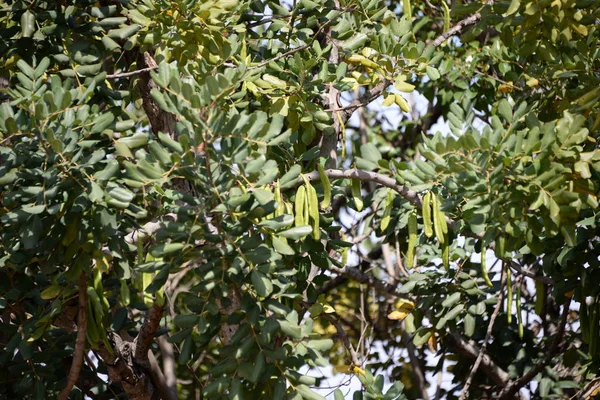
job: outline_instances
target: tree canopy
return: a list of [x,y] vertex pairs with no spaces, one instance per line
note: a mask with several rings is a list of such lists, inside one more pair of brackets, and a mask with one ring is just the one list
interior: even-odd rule
[[[600,2],[596,0],[427,1],[396,0],[101,0],[1,0],[0,11],[0,398],[259,399],[381,399],[592,398],[600,389],[600,239],[597,213],[600,184]],[[348,390],[347,381],[360,381],[360,391]]]

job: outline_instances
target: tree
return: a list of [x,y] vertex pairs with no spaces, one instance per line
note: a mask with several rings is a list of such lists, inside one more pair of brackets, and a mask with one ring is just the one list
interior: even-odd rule
[[[49,398],[317,398],[324,366],[363,383],[355,398],[535,398],[591,398],[600,387],[596,374],[600,357],[599,238],[597,224],[599,170],[600,82],[599,9],[597,0],[446,2],[302,0],[297,2],[215,0],[73,1],[1,1],[0,50],[5,85],[0,105],[0,357],[2,397]],[[351,396],[341,386],[331,393],[336,399]],[[446,135],[433,130],[439,120],[448,124]],[[382,107],[366,107],[382,98]]]

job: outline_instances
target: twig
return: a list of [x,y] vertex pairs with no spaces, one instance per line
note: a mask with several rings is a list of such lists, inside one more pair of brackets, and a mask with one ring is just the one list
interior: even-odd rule
[[533,271],[529,269],[524,268],[514,261],[511,261],[510,266],[511,268],[523,276],[530,278],[536,281],[542,282],[542,283],[551,285],[555,283],[555,280],[549,277],[538,275]]
[[468,377],[459,399],[464,400],[466,397],[474,377],[481,363],[491,336],[495,320],[497,317],[500,311],[504,297],[504,287],[506,283],[508,266],[504,264],[502,271],[500,289],[498,293],[498,299],[494,310],[490,318],[484,340],[477,357]]
[[337,109],[329,109],[332,111],[343,111],[343,121],[346,122],[351,116],[354,110],[367,105],[371,103],[375,99],[381,95],[392,83],[391,81],[387,80],[383,80],[360,97],[355,98],[350,104],[344,107]]
[[58,400],[67,400],[73,387],[79,378],[79,375],[83,365],[83,361],[85,350],[87,323],[87,282],[85,273],[82,273],[79,278],[78,287],[79,307],[77,333],[72,363],[69,372],[66,385],[58,396]]
[[124,78],[128,77],[133,76],[158,69],[158,66],[151,66],[153,67],[144,68],[137,70],[129,72],[119,73],[108,75],[107,74],[106,79],[113,79]]
[[286,57],[295,53],[306,49],[310,47],[312,45],[310,44],[306,44],[290,50],[275,57],[271,59],[267,60],[264,61],[254,66],[251,66],[247,68],[248,71],[258,69],[263,67],[269,64],[270,63]]
[[350,354],[352,363],[356,366],[360,366],[361,364],[360,360],[359,360],[356,352],[351,344],[349,339],[343,326],[339,322],[336,318],[329,314],[325,314],[322,316],[334,325],[343,344]]
[[[463,32],[466,28],[470,26],[475,24],[480,21],[482,16],[480,12],[476,12],[476,13],[460,21],[447,31],[442,34],[432,41],[430,45],[437,47],[439,46],[450,37]],[[487,5],[491,5],[494,2],[489,0],[485,2]]]
[[544,368],[553,358],[562,340],[565,329],[571,301],[571,298],[569,298],[563,305],[563,310],[561,316],[560,324],[556,333],[555,334],[553,341],[544,358],[520,378],[515,381],[513,381],[502,390],[499,395],[499,399],[512,399],[516,393]]

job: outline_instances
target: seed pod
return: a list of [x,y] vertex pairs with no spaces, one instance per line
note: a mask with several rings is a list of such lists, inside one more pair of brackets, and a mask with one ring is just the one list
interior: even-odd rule
[[535,285],[536,287],[536,295],[535,310],[539,317],[540,316],[541,316],[545,304],[546,296],[546,288],[543,282],[536,281]]
[[429,238],[433,235],[433,227],[431,213],[431,201],[432,193],[428,191],[423,197],[422,210],[422,214],[424,227],[424,231],[425,235]]
[[304,217],[305,213],[304,211],[306,200],[306,190],[304,186],[299,186],[296,193],[295,202],[295,226],[298,227],[304,225],[306,225],[308,221]]
[[407,269],[411,269],[414,265],[414,259],[415,249],[417,242],[417,217],[415,212],[410,212],[408,219],[408,235],[409,233],[408,248],[406,258],[406,265]]
[[394,196],[392,191],[389,191],[386,198],[386,202],[384,211],[380,225],[381,230],[384,231],[386,230],[389,224],[391,217],[390,218],[393,202]]
[[363,201],[361,193],[361,184],[360,180],[356,179],[352,179],[351,182],[351,191],[356,208],[357,211],[361,211],[363,208]]
[[315,240],[320,240],[319,219],[319,210],[318,199],[317,195],[316,190],[309,182],[306,182],[306,187],[308,208],[308,212],[310,219],[310,224],[313,230],[312,234]]
[[448,239],[446,235],[444,244],[442,246],[442,259],[444,267],[447,272],[450,270],[449,265],[450,267],[449,260],[449,254],[450,244]]
[[517,312],[518,330],[519,336],[522,340],[524,332],[524,329],[521,311],[521,284],[519,284],[517,288],[516,306]]
[[438,200],[436,195],[432,194],[431,199],[433,215],[433,219],[436,237],[440,243],[440,244],[444,244],[445,238],[445,233],[442,224],[443,219],[445,224],[445,217],[443,213],[438,209]]
[[481,251],[481,272],[485,283],[488,287],[492,287],[493,285],[489,277],[486,264],[487,259],[486,255],[487,249],[485,246],[482,246]]
[[324,195],[323,201],[321,203],[321,208],[325,210],[330,206],[331,200],[331,184],[326,174],[322,165],[317,163],[317,167],[319,172],[321,182],[323,187]]

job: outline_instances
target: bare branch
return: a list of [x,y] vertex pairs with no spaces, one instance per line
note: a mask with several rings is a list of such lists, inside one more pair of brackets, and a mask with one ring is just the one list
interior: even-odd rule
[[78,380],[81,369],[82,369],[85,350],[87,323],[87,282],[85,273],[82,273],[79,278],[78,287],[79,308],[78,317],[77,334],[71,367],[68,375],[66,387],[59,393],[58,398],[60,400],[67,400],[73,387]]
[[482,13],[478,12],[460,21],[452,27],[447,31],[443,33],[431,42],[430,45],[436,47],[440,46],[443,43],[449,38],[457,34],[461,34],[467,28],[475,24],[481,20],[481,14]]
[[[420,208],[422,202],[417,192],[409,189],[404,185],[397,183],[395,179],[384,175],[373,172],[355,169],[344,170],[328,169],[324,172],[330,179],[356,179],[368,182],[375,182],[394,190],[414,205]],[[318,171],[314,171],[304,176],[310,181],[316,181],[321,179]],[[299,176],[298,180],[298,184],[304,183],[303,179]]]
[[401,335],[409,356],[410,361],[413,371],[413,375],[415,380],[414,384],[415,383],[419,389],[421,396],[424,400],[430,400],[429,396],[427,392],[426,385],[425,377],[421,366],[420,361],[416,355],[416,349],[410,336],[405,330],[403,321]]
[[465,384],[460,396],[460,400],[464,400],[467,395],[473,379],[481,363],[486,351],[488,343],[490,339],[495,321],[500,311],[504,297],[504,289],[507,278],[507,267],[506,263],[503,267],[502,271],[500,288],[498,294],[498,299],[494,310],[490,318],[484,340],[478,355]]
[[247,68],[248,71],[252,70],[259,69],[267,65],[272,62],[274,62],[287,57],[295,53],[306,49],[310,47],[311,47],[312,43],[311,41],[311,43],[297,47],[279,55],[271,59],[266,60],[254,66],[251,66]]
[[359,108],[365,106],[369,104],[383,93],[393,82],[388,80],[383,80],[375,86],[369,90],[361,96],[356,98],[348,105],[344,107],[336,109],[330,106],[330,111],[343,111],[343,116],[342,118],[345,123],[349,119],[354,111]]
[[344,328],[336,318],[328,314],[324,314],[323,317],[329,321],[334,325],[343,344],[350,354],[352,363],[356,366],[360,366],[361,364],[356,352],[353,347],[348,337]]
[[144,68],[137,70],[129,72],[118,73],[109,75],[106,76],[106,79],[114,79],[125,78],[152,71],[158,69],[158,66],[151,66],[153,67]]
[[[505,387],[509,380],[508,373],[498,366],[494,362],[486,353],[482,357],[480,366],[486,375],[495,382],[498,386]],[[449,338],[459,354],[474,359],[478,357],[481,353],[477,347],[468,342],[459,334],[453,331],[451,334],[446,337]]]
[[596,378],[591,381],[582,389],[572,397],[571,396],[570,400],[586,400],[590,399],[597,394],[600,390],[600,378]]
[[[356,268],[344,267],[346,268],[331,268],[331,271],[339,275],[355,281],[361,283],[368,285],[380,291],[398,296],[400,296],[414,300],[413,296],[405,293],[400,293],[401,285],[392,285],[378,279]],[[487,354],[483,354],[481,360],[481,367],[485,374],[491,378],[498,386],[505,387],[509,380],[508,373],[498,366]],[[475,346],[469,343],[458,333],[453,332],[446,336],[453,342],[457,351],[464,356],[475,359],[479,356],[480,352]]]
[[160,319],[162,318],[163,308],[155,303],[146,313],[146,319],[142,325],[138,334],[134,341],[135,349],[134,358],[139,364],[143,365],[148,362],[148,352],[150,345],[154,339],[154,335],[160,326]]
[[503,389],[499,396],[500,399],[512,399],[518,391],[532,379],[552,360],[556,353],[562,340],[564,333],[570,306],[571,298],[569,298],[563,305],[563,310],[561,315],[560,324],[550,347],[547,351],[545,357],[525,374],[515,381],[513,381]]
[[555,283],[555,280],[549,277],[538,275],[533,271],[529,269],[524,268],[514,261],[511,260],[510,267],[521,275],[532,279],[536,281],[551,285]]

